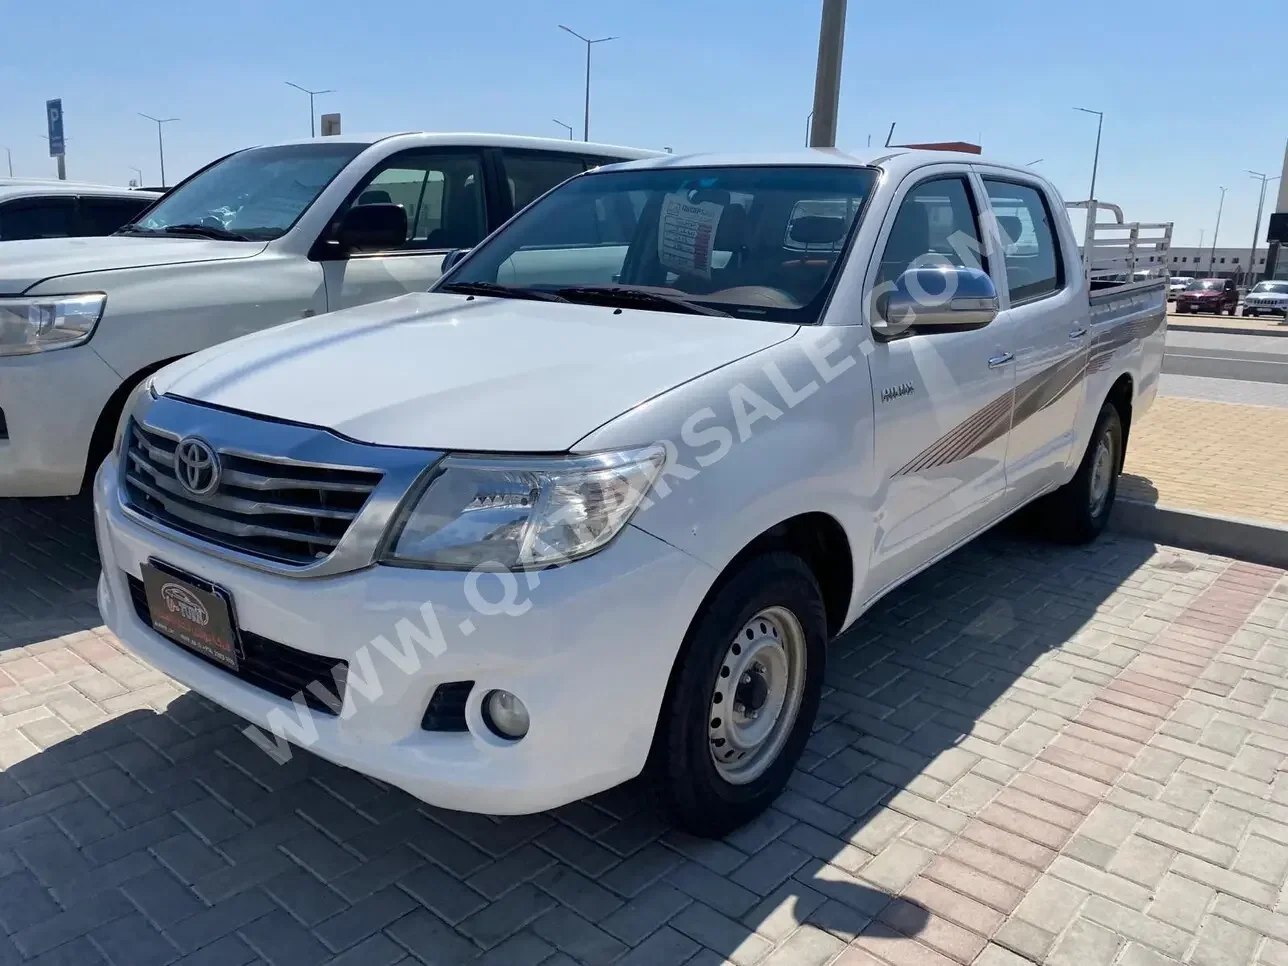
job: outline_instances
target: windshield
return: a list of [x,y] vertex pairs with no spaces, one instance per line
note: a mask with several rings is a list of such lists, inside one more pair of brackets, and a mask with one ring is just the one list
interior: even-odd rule
[[1282,282],[1263,281],[1256,284],[1249,294],[1281,294],[1288,295],[1288,281]]
[[1187,287],[1187,291],[1203,291],[1220,290],[1224,288],[1224,282],[1221,280],[1193,280]]
[[1172,277],[1169,282],[1174,285],[1187,285],[1194,280],[1190,277]]
[[556,293],[576,301],[598,300],[668,311],[704,309],[743,317],[802,323],[816,322],[832,286],[842,252],[875,181],[875,170],[834,166],[747,166],[712,168],[679,167],[595,172],[574,178],[532,205],[441,280],[436,291],[501,285],[517,291]]
[[126,234],[161,232],[176,226],[205,226],[219,231],[232,232],[248,240],[267,240],[279,237],[289,229],[330,182],[367,145],[327,142],[248,149],[227,157],[187,181],[157,203],[139,221],[123,229]]

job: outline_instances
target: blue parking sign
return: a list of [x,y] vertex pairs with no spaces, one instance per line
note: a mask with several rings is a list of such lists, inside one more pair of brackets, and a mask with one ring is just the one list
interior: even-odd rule
[[51,157],[65,155],[63,115],[61,98],[48,100],[46,103],[48,127],[49,152]]

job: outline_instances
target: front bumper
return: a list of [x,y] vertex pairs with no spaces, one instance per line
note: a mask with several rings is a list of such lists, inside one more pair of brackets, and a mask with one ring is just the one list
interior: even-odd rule
[[1282,304],[1258,304],[1254,303],[1250,304],[1245,302],[1243,310],[1246,314],[1269,315],[1278,315],[1288,317],[1288,305]]
[[0,358],[0,410],[4,413],[8,439],[0,439],[0,497],[42,497],[75,495],[81,488],[91,439],[100,414],[121,382],[120,376],[86,345],[30,355]]
[[[500,578],[488,574],[476,582],[457,572],[377,567],[326,578],[301,579],[256,571],[179,544],[125,517],[119,506],[114,459],[109,459],[95,480],[95,517],[103,569],[98,598],[105,622],[128,648],[150,664],[272,734],[443,807],[492,814],[539,812],[609,788],[639,774],[647,758],[661,702],[680,643],[716,573],[701,562],[629,525],[612,545],[589,559],[540,573],[535,588],[518,574],[510,614],[488,606],[503,598]],[[349,679],[339,717],[309,710],[254,686],[162,637],[140,619],[131,601],[126,575],[139,577],[141,564],[153,557],[214,583],[231,593],[239,627],[296,649],[349,662]],[[531,714],[530,732],[517,743],[495,737],[482,721],[481,698],[496,687],[520,696]],[[420,724],[431,695],[440,683],[475,681],[466,708],[467,732],[423,731]],[[444,644],[437,656],[412,644],[417,633]]]

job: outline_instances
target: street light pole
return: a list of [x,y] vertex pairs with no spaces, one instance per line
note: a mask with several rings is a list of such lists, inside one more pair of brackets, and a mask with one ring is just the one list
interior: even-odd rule
[[314,101],[315,95],[330,93],[334,93],[335,89],[313,90],[308,89],[287,80],[286,84],[309,95],[310,129],[310,137],[316,137],[316,117],[314,107]]
[[568,133],[568,140],[574,140],[574,130],[572,126],[557,119],[552,119],[554,123],[566,129]]
[[164,152],[162,128],[162,124],[180,120],[176,117],[164,118],[157,118],[140,112],[136,112],[141,116],[154,122],[157,124],[159,157],[160,166],[161,186],[163,189],[166,185],[164,162]]
[[585,92],[584,141],[589,141],[590,93],[591,74],[591,50],[593,45],[619,39],[615,36],[596,38],[588,38],[580,34],[563,24],[558,24],[559,28],[569,33],[586,44],[586,69]]
[[138,179],[138,186],[141,187],[143,186],[143,174],[142,169],[134,166],[129,166],[130,170],[134,171],[137,175]]
[[1215,256],[1225,193],[1228,191],[1227,186],[1220,186],[1221,195],[1213,238],[1209,269],[1210,273],[1215,273]]
[[1074,108],[1075,110],[1098,116],[1098,124],[1095,151],[1093,161],[1093,168],[1089,201],[1095,201],[1095,190],[1098,168],[1098,162],[1101,140],[1104,112],[1082,108]]
[[8,174],[11,179],[13,176],[13,171],[12,156],[11,149],[6,147],[6,151],[8,163]]
[[810,146],[810,142],[812,125],[812,121],[815,112],[812,109],[807,116],[806,123],[806,138],[805,143],[807,147]]
[[1267,183],[1278,180],[1280,176],[1269,178],[1264,174],[1246,169],[1251,176],[1260,180],[1261,185],[1258,208],[1254,228],[1254,233],[1249,258],[1249,283],[1252,283],[1252,275],[1255,271],[1256,246],[1259,238],[1260,223],[1263,212]]
[[816,75],[809,147],[834,149],[837,135],[840,83],[846,15],[847,0],[823,0],[816,68]]

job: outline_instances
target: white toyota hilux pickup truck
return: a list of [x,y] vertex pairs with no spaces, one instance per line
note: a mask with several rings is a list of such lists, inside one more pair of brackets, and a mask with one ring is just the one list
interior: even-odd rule
[[533,198],[592,166],[650,156],[658,152],[549,139],[479,134],[408,133],[371,136],[349,135],[249,148],[218,159],[182,183],[110,237],[41,239],[6,242],[0,247],[0,497],[63,496],[77,493],[109,450],[123,404],[135,385],[170,361],[220,342],[274,325],[425,289],[436,279],[445,253],[475,244]]
[[[1131,427],[1156,394],[1166,329],[1166,278],[1099,287],[1056,190],[1033,172],[971,156],[899,150],[851,156],[834,150],[764,157],[676,156],[605,167],[558,186],[469,253],[454,252],[435,289],[279,327],[201,352],[158,373],[134,393],[94,488],[105,622],[141,658],[253,723],[246,732],[277,758],[299,745],[448,809],[517,814],[560,805],[641,775],[682,828],[720,835],[764,809],[783,788],[810,732],[823,684],[827,645],[882,595],[1017,509],[1041,497],[1049,525],[1073,541],[1093,540],[1107,523]],[[1102,271],[1134,279],[1139,232],[1128,226],[1131,246]]]

